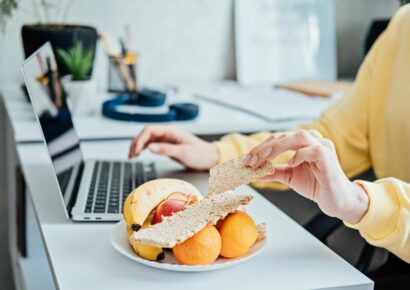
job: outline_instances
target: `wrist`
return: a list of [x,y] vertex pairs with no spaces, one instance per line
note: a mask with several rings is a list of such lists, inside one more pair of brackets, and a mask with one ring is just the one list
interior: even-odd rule
[[220,158],[220,153],[217,145],[215,144],[217,143],[210,143],[210,148],[209,165],[210,163],[209,169],[219,164]]
[[360,222],[368,210],[369,204],[369,198],[365,189],[359,184],[354,182],[350,182],[349,190],[346,194],[347,198],[349,196],[346,208],[345,208],[344,212],[340,218],[344,221],[351,224],[356,224]]

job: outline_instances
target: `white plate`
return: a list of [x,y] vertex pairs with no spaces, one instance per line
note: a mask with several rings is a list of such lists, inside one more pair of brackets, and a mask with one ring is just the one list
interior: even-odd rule
[[220,257],[212,264],[208,265],[189,266],[185,265],[180,265],[175,258],[170,250],[165,250],[165,259],[158,262],[146,260],[135,254],[128,242],[126,234],[126,226],[124,221],[121,221],[115,225],[111,233],[111,242],[114,248],[120,253],[130,259],[145,265],[152,267],[173,271],[195,272],[210,271],[230,267],[238,264],[250,259],[260,253],[266,243],[266,239],[255,243],[247,254],[238,258],[232,259],[227,259]]

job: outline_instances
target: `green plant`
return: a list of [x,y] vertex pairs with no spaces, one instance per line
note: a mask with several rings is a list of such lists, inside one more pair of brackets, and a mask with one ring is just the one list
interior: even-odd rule
[[86,80],[88,72],[89,72],[93,65],[94,53],[94,49],[85,50],[81,41],[77,41],[74,46],[66,51],[60,48],[56,51],[59,58],[66,67],[72,76],[72,80],[75,81]]
[[400,0],[401,5],[404,5],[410,3],[410,0]]

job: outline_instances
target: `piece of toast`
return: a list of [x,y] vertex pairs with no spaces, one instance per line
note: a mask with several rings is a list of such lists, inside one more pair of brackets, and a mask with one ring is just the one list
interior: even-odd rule
[[176,213],[169,217],[165,217],[161,223],[153,225],[151,227],[134,232],[131,238],[141,243],[164,248],[171,248],[193,236],[201,230],[208,224],[216,224],[218,220],[222,219],[230,213],[234,212],[240,205],[245,205],[249,203],[253,197],[250,195],[241,194],[230,191],[216,195],[209,195],[197,203],[187,206],[184,210]]
[[274,172],[274,168],[271,162],[266,162],[266,164],[261,167],[254,169],[243,165],[243,160],[246,156],[241,156],[234,159],[228,161],[224,163],[217,165],[210,170],[209,185],[209,194],[222,193],[226,191],[233,190],[239,186],[244,184],[248,184],[252,181],[272,173]]

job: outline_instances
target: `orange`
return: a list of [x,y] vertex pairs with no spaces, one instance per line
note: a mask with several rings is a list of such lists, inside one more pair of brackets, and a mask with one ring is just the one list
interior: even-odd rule
[[187,240],[180,244],[176,245],[173,249],[173,253],[176,258],[181,264],[188,265],[205,265],[213,263],[218,257],[221,249],[221,239],[220,235],[218,231],[213,225],[208,225],[196,234]]
[[257,238],[257,229],[256,225],[252,219],[247,213],[241,211],[237,211],[229,215],[224,219],[220,222],[219,229],[222,241],[222,246],[220,255],[226,258],[234,258],[242,255],[246,253],[254,243]]

